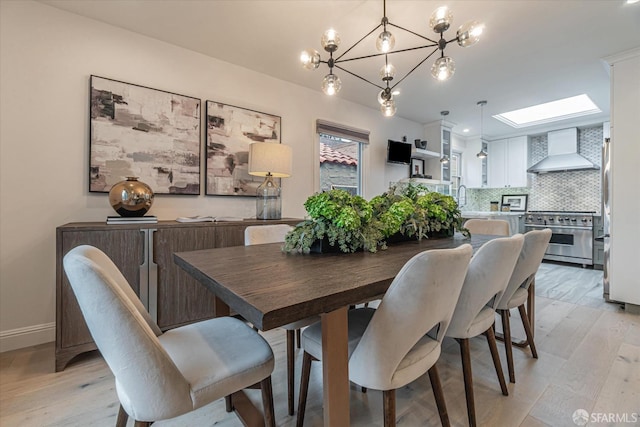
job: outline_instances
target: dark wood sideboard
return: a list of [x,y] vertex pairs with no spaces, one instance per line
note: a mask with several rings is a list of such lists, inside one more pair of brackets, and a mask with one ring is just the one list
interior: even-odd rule
[[161,329],[165,330],[215,316],[216,297],[173,262],[173,253],[195,250],[244,245],[244,231],[247,226],[285,223],[293,226],[302,220],[285,218],[281,220],[250,220],[226,222],[181,223],[174,221],[160,221],[156,224],[142,224],[108,225],[103,222],[71,223],[58,227],[56,231],[56,336],[55,371],[61,371],[76,355],[96,349],[72,290],[64,273],[62,262],[64,255],[75,246],[86,244],[94,246],[105,252],[120,269],[153,318]]

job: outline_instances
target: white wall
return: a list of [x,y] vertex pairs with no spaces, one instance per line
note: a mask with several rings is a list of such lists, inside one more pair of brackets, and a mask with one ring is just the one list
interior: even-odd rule
[[611,213],[610,286],[610,299],[640,305],[640,256],[638,250],[638,242],[640,242],[640,226],[638,220],[640,212],[640,196],[638,188],[640,181],[640,133],[638,129],[638,119],[640,115],[640,48],[608,59],[611,64],[612,95],[611,114],[611,176],[612,182]]
[[[315,191],[313,172],[317,163],[314,130],[315,119],[320,118],[371,131],[371,144],[364,150],[363,163],[365,169],[364,196],[369,198],[384,191],[390,182],[399,179],[401,170],[385,165],[387,139],[422,135],[422,125],[398,118],[382,119],[380,112],[338,99],[329,99],[320,92],[313,91],[184,49],[31,1],[0,1],[0,8],[0,281],[0,351],[54,340],[55,300],[55,227],[70,222],[103,220],[112,213],[105,194],[88,194],[88,116],[89,76],[93,74],[195,97],[218,101],[281,116],[283,143],[293,146],[294,157],[293,178],[283,180],[283,217],[304,217],[303,201]],[[255,199],[201,196],[157,196],[150,213],[162,220],[192,214],[255,216]]]

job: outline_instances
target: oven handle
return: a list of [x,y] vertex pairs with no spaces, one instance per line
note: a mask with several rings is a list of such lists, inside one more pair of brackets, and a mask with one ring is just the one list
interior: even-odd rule
[[565,229],[582,230],[591,231],[592,227],[575,226],[555,225],[545,225],[529,224],[525,224],[525,227],[536,228],[540,228],[561,229]]

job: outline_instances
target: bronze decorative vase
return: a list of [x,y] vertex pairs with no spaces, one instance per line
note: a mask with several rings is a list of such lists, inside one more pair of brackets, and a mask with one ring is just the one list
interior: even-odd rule
[[127,177],[127,180],[115,183],[109,192],[109,201],[114,210],[120,215],[124,217],[140,217],[145,215],[152,206],[154,198],[154,193],[150,186],[145,183],[138,181],[138,177]]

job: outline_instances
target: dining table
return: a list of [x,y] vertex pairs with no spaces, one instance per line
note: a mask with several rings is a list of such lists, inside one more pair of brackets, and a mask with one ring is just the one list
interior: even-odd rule
[[[387,249],[375,252],[363,251],[352,253],[331,252],[327,253],[287,253],[282,250],[283,243],[240,246],[174,253],[174,262],[214,294],[216,299],[215,316],[225,316],[232,312],[237,313],[261,331],[266,331],[319,314],[322,324],[323,410],[324,426],[349,426],[349,395],[347,314],[350,306],[382,297],[403,265],[416,254],[426,250],[455,248],[470,243],[474,251],[488,241],[501,236],[476,235],[466,238],[457,232],[453,237],[412,240],[388,245]],[[245,425],[260,425],[259,411],[253,407],[242,393],[233,396],[233,407]],[[227,410],[231,410],[228,399]]]

